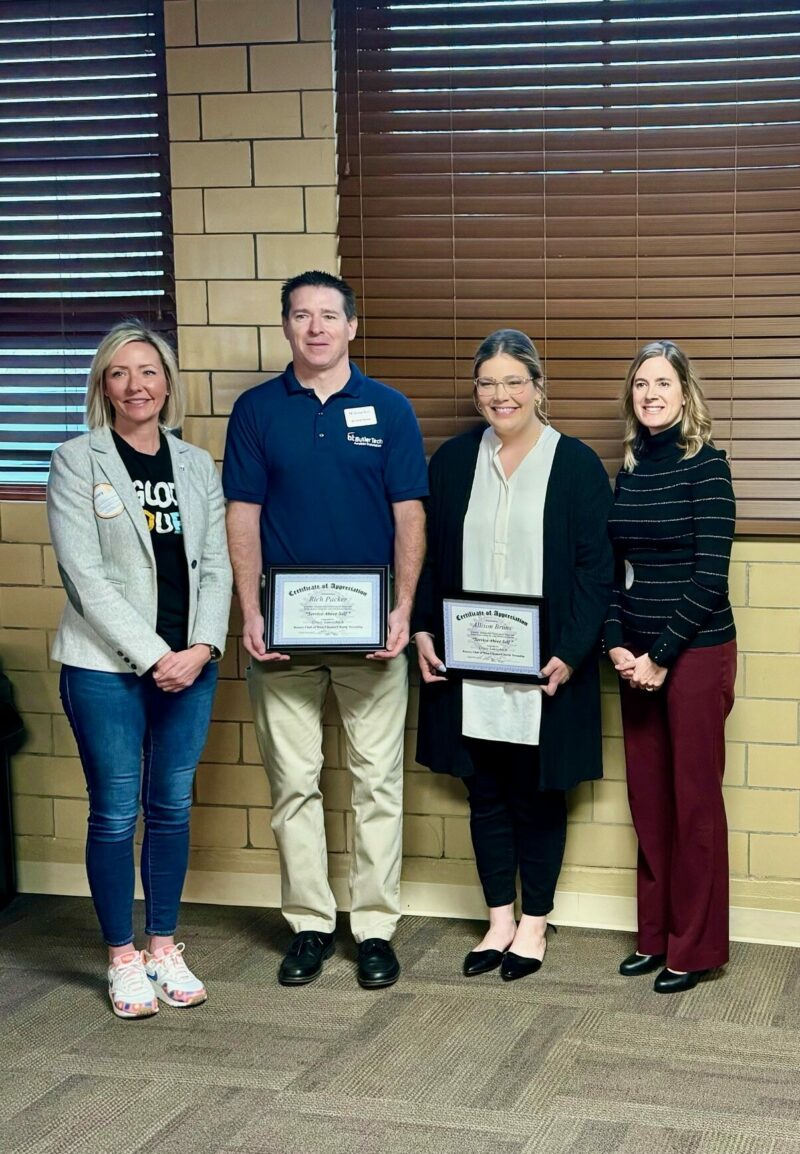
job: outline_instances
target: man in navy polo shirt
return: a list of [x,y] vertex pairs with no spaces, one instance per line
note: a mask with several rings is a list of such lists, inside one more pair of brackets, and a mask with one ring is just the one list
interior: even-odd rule
[[[328,687],[333,688],[346,734],[355,821],[350,874],[351,928],[358,945],[358,981],[367,989],[391,985],[401,970],[390,942],[398,921],[401,856],[403,743],[407,696],[407,648],[410,612],[424,553],[424,515],[421,499],[427,495],[427,473],[419,428],[409,401],[397,391],[363,375],[347,356],[357,325],[354,293],[346,281],[314,270],[289,279],[282,288],[283,327],[293,358],[283,374],[244,393],[236,402],[229,422],[223,473],[230,553],[243,617],[243,642],[252,659],[248,680],[260,750],[271,785],[274,829],[281,862],[282,910],[295,935],[278,973],[282,985],[299,985],[314,980],[333,951],[336,907],[328,879],[323,807],[318,783],[322,766],[322,711]],[[393,597],[385,649],[368,655],[312,652],[292,656],[266,651],[260,596],[261,573],[270,566],[393,565]]]

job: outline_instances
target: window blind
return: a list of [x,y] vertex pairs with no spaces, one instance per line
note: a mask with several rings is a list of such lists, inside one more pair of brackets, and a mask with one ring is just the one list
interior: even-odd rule
[[167,334],[175,328],[162,0],[13,0],[0,5],[0,415],[0,497],[41,497],[53,448],[82,429],[87,369],[100,338],[117,321],[134,315]]
[[471,358],[480,340],[496,327],[518,327],[531,335],[545,360],[552,422],[595,446],[611,473],[619,466],[622,425],[618,401],[628,362],[642,343],[664,336],[677,341],[697,363],[712,410],[715,442],[731,455],[742,532],[800,534],[800,3],[745,0],[571,0],[429,3],[352,0],[336,5],[341,270],[359,294],[361,320],[356,352],[370,373],[395,385],[412,398],[430,449],[476,419],[471,400]]

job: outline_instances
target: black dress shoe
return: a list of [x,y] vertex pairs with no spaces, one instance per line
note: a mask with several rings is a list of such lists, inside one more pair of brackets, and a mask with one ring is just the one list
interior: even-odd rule
[[666,959],[664,954],[641,954],[634,952],[624,959],[619,966],[619,973],[623,976],[636,976],[650,973],[663,966]]
[[543,964],[543,959],[526,957],[507,951],[503,956],[500,969],[501,978],[507,981],[516,980],[537,972]]
[[501,965],[505,952],[493,949],[471,951],[466,955],[463,965],[463,972],[465,976],[474,976],[486,973],[498,968]]
[[[518,955],[509,950],[503,956],[500,968],[501,979],[508,981],[519,979],[537,972],[542,966],[544,958],[540,959]],[[547,935],[552,931],[555,935],[558,931],[558,927],[551,923],[547,923],[545,931],[545,952],[547,947]]]
[[302,931],[296,934],[279,968],[278,977],[280,984],[287,986],[307,984],[317,978],[322,971],[324,961],[335,952],[335,934],[318,931]]
[[685,992],[692,989],[701,981],[711,974],[711,969],[682,973],[677,973],[665,967],[655,979],[653,988],[656,992],[663,993]]
[[397,981],[400,973],[400,965],[390,942],[379,938],[369,938],[358,944],[358,963],[357,978],[360,985],[364,988],[374,989],[391,985]]

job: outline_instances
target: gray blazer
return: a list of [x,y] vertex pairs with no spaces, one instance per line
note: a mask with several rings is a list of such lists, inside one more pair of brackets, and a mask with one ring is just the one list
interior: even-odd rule
[[[110,428],[99,428],[62,444],[53,455],[47,494],[48,519],[59,570],[68,598],[52,650],[52,658],[67,664],[100,671],[145,673],[171,648],[155,631],[157,616],[157,574],[154,554],[143,510],[128,473],[116,449]],[[207,452],[167,434],[182,525],[189,579],[188,644],[208,643],[223,651],[227,635],[232,579],[225,534],[223,494],[215,464]]]

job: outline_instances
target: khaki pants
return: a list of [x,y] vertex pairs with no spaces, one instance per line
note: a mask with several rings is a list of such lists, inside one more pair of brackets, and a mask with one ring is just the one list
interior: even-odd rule
[[305,930],[334,931],[336,903],[328,881],[322,795],[319,786],[322,763],[322,710],[329,685],[333,689],[346,734],[355,824],[350,874],[351,928],[356,942],[372,937],[391,939],[400,915],[399,892],[402,852],[403,743],[407,701],[408,663],[404,654],[391,661],[369,661],[360,654],[296,654],[290,663],[252,663],[248,680],[258,742],[272,791],[272,822],[281,861],[282,912],[295,933]]

